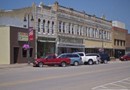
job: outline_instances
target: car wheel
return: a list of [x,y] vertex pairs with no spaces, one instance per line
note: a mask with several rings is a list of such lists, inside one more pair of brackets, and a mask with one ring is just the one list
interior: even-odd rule
[[93,65],[93,60],[89,60],[88,63],[89,65]]
[[79,64],[76,60],[74,63],[74,66],[78,66]]
[[38,65],[39,67],[43,67],[43,63],[41,61]]
[[61,65],[62,67],[66,67],[68,65],[64,62],[62,62]]
[[124,61],[127,61],[127,59],[124,59]]
[[104,60],[104,64],[107,64],[109,62],[106,60]]

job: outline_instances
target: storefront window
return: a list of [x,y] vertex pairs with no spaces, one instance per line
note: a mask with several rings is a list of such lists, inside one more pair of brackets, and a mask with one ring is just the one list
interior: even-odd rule
[[23,57],[27,57],[27,49],[26,51],[23,47],[22,51],[22,55]]
[[30,57],[32,57],[33,52],[33,48],[30,48]]
[[[23,57],[27,57],[27,49],[26,51],[23,47],[22,51],[22,55]],[[32,57],[33,52],[33,48],[30,48],[30,52],[29,50],[30,54],[30,57]]]

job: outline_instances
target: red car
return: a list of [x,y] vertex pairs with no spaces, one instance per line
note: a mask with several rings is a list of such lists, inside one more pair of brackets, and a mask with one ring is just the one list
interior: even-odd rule
[[130,53],[129,53],[125,55],[120,57],[121,62],[122,61],[125,61],[130,60]]
[[43,67],[43,65],[58,65],[64,67],[70,64],[70,59],[68,58],[57,58],[56,55],[52,54],[50,55],[48,55],[44,58],[39,58],[34,61],[33,66],[36,66]]

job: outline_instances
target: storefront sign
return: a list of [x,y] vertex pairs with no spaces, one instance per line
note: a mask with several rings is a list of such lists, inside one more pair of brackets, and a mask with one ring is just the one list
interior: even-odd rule
[[18,41],[28,41],[28,33],[20,32],[18,32]]

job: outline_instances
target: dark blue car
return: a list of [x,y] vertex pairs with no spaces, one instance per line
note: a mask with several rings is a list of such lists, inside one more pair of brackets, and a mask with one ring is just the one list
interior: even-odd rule
[[109,60],[110,62],[110,57],[107,53],[103,52],[101,52],[100,54],[99,52],[100,58],[101,62],[100,60],[101,63],[106,63],[104,64],[108,63]]

